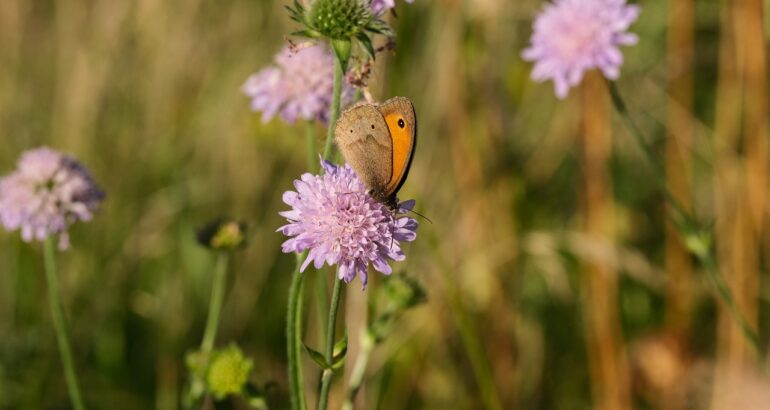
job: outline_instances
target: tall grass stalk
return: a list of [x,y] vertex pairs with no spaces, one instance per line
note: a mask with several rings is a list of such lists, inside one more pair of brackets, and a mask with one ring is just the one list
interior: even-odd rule
[[54,239],[49,236],[44,243],[44,256],[45,270],[48,287],[49,303],[65,377],[71,404],[75,410],[82,410],[85,408],[83,404],[74,367],[70,343],[68,337],[66,326],[66,320],[63,311],[55,259],[55,250]]

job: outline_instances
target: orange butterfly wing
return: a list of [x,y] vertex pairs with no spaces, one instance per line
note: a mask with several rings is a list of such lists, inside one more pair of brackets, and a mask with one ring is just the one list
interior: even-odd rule
[[401,187],[407,178],[416,145],[416,116],[413,105],[408,99],[401,97],[396,97],[387,101],[378,107],[383,116],[388,127],[392,142],[392,168],[391,177],[384,192],[389,195],[395,194]]

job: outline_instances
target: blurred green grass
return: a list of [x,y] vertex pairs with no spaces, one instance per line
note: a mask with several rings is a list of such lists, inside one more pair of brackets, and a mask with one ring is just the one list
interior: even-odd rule
[[[293,28],[281,1],[229,0],[206,2],[199,0],[83,1],[5,0],[0,4],[0,174],[9,172],[21,151],[44,144],[74,155],[87,165],[109,196],[96,220],[72,229],[73,248],[60,256],[62,284],[83,393],[92,408],[132,409],[143,408],[175,409],[185,381],[183,354],[198,345],[204,324],[213,258],[193,241],[196,227],[224,214],[245,219],[252,228],[251,243],[234,260],[218,341],[236,341],[255,362],[255,382],[276,381],[275,402],[286,403],[285,308],[293,256],[280,253],[281,195],[304,170],[304,124],[262,123],[238,89],[249,74],[268,64]],[[407,248],[407,261],[394,266],[420,279],[428,289],[429,303],[408,314],[397,332],[375,353],[366,392],[367,408],[481,408],[482,402],[472,360],[460,329],[468,322],[487,359],[503,408],[575,409],[592,406],[577,267],[584,258],[578,208],[580,163],[574,143],[579,99],[556,103],[550,84],[534,85],[519,54],[529,37],[531,19],[540,1],[419,1],[396,8],[397,50],[381,59],[372,88],[379,99],[402,94],[414,101],[420,121],[420,138],[411,176],[399,196],[418,199],[418,210],[436,222],[421,223],[418,240]],[[15,233],[0,235],[0,409],[66,408],[66,391],[49,322],[39,244],[23,244]],[[619,123],[613,130],[614,151],[610,166],[615,199],[620,281],[620,315],[627,345],[658,331],[663,324],[663,207],[647,166]],[[649,136],[664,141],[665,3],[645,1],[643,14],[633,29],[643,40],[627,51],[620,83]],[[712,123],[719,13],[714,4],[698,2],[696,118]],[[693,316],[693,354],[714,357],[715,303],[703,296]],[[319,307],[310,288],[307,293],[308,339],[319,338]],[[699,211],[710,214],[711,192],[706,188],[695,191]],[[696,178],[707,179],[708,163],[696,166]],[[643,409],[651,406],[642,394],[635,400]],[[307,371],[310,388],[317,375]],[[765,295],[761,317],[769,311]]]

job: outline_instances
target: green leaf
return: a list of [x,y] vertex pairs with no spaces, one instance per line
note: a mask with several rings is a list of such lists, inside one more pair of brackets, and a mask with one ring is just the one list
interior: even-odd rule
[[344,360],[346,356],[348,345],[348,338],[347,334],[342,338],[334,345],[333,352],[333,357],[332,361],[331,366],[335,370],[340,368],[344,364]]
[[314,30],[306,29],[305,30],[301,30],[290,33],[291,36],[305,37],[313,39],[317,39],[322,37],[321,33]]
[[337,355],[341,353],[343,354],[347,351],[348,343],[348,337],[346,333],[341,339],[336,342],[333,348],[333,355]]
[[331,367],[326,361],[323,355],[319,352],[314,350],[305,344],[303,343],[305,349],[311,358],[320,368],[325,370],[331,368]]
[[344,355],[335,356],[332,363],[331,368],[335,370],[339,370],[344,365],[345,359],[345,355],[343,354]]
[[375,19],[377,20],[373,20],[367,24],[366,29],[368,31],[383,35],[390,36],[394,35],[392,28],[385,22],[379,19]]
[[359,32],[356,36],[373,60],[375,57],[375,51],[372,44],[371,40],[367,34],[363,32]]
[[305,10],[302,4],[298,0],[294,0],[293,6],[285,6],[289,13],[291,19],[295,21],[300,23],[304,23]]

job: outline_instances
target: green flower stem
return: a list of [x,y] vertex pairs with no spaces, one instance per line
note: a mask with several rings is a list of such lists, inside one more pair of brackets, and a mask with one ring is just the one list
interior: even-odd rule
[[306,125],[306,141],[307,159],[307,163],[308,171],[312,173],[316,172],[319,164],[318,159],[316,134],[315,129],[315,125],[313,121],[307,121],[305,127]]
[[326,141],[323,156],[325,160],[329,160],[332,150],[336,122],[340,113],[341,97],[341,93],[343,77],[343,71],[342,64],[339,58],[335,58],[335,64],[333,88],[332,104]]
[[215,268],[207,320],[201,345],[201,350],[206,353],[212,352],[216,337],[224,296],[226,281],[226,274],[228,262],[228,255],[224,252],[218,252]]
[[307,254],[306,252],[296,254],[296,266],[294,270],[290,287],[287,314],[287,350],[289,366],[289,379],[291,408],[294,410],[306,410],[307,406],[304,394],[302,368],[301,362],[302,340],[302,306],[303,284],[303,275],[300,271],[302,262]]
[[[642,133],[631,118],[624,102],[614,82],[609,81],[608,84],[613,104],[655,171],[655,179],[669,202],[673,213],[670,217],[685,242],[687,242],[687,235],[698,234],[704,231],[692,213],[687,211],[675,198],[667,187],[664,168],[651,148],[647,143]],[[700,246],[694,249],[690,246],[690,252],[694,254],[707,273],[708,277],[712,282],[734,321],[738,324],[745,338],[757,352],[759,361],[764,367],[765,359],[765,353],[761,346],[757,330],[752,327],[738,308],[733,295],[716,262],[711,247]]]
[[[337,278],[333,290],[327,325],[325,359],[327,364],[333,363],[333,353],[335,341],[335,331],[337,314],[339,306],[341,292],[343,281]],[[328,402],[329,390],[334,370],[331,367],[323,370],[322,377],[321,391],[319,395],[318,410],[326,410]]]
[[57,340],[65,375],[66,382],[72,406],[76,410],[82,410],[85,408],[82,401],[76,374],[74,368],[71,349],[67,333],[65,317],[63,311],[55,260],[55,247],[53,242],[53,238],[49,236],[44,243],[44,259],[46,278],[48,283],[49,303],[56,333]]
[[365,372],[372,351],[375,345],[374,337],[367,330],[361,333],[361,347],[353,369],[350,377],[350,381],[348,387],[348,392],[346,400],[341,410],[353,410],[353,403],[362,385]]

